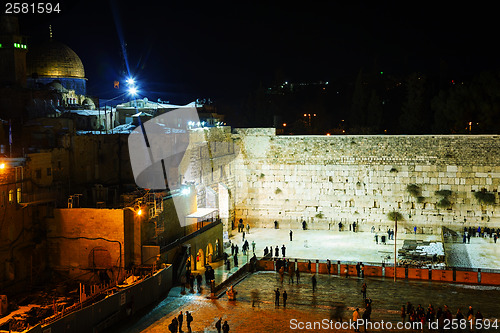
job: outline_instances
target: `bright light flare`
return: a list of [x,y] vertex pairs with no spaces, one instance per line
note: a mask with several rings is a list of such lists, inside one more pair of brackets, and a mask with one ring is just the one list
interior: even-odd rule
[[135,96],[138,92],[137,88],[133,87],[130,87],[128,90],[129,94],[133,96]]
[[5,163],[0,163],[0,170],[4,170],[6,167]]

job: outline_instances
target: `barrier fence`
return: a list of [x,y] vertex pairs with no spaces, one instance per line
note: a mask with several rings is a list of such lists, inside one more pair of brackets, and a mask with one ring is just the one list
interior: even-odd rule
[[[394,271],[397,279],[436,281],[455,283],[475,284],[500,286],[500,271],[491,269],[475,269],[448,267],[446,269],[432,268],[423,268],[407,266],[398,266],[394,270],[394,265],[385,263],[380,264],[376,263],[360,263],[359,272],[359,276],[370,277],[377,277],[394,278]],[[300,272],[304,272],[345,276],[358,276],[358,268],[356,262],[351,262],[331,261],[329,266],[325,260],[316,260],[312,261],[300,259],[288,258],[289,265],[292,265],[293,269],[298,268]],[[260,259],[257,264],[257,269],[267,271],[276,270],[276,264],[278,259]]]

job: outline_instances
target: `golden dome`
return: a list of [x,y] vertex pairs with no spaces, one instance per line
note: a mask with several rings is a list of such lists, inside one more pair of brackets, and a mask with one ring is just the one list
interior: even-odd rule
[[30,77],[35,73],[40,77],[61,78],[85,78],[85,72],[82,62],[76,53],[70,48],[64,44],[53,40],[50,40],[40,45],[30,48],[27,54],[27,76]]

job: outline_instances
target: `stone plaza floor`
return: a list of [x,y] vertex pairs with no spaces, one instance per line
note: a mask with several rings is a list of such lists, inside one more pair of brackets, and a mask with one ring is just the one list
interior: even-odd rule
[[[311,274],[303,273],[299,284],[290,284],[286,275],[282,285],[275,272],[259,272],[250,275],[234,287],[238,293],[236,301],[229,301],[225,295],[215,300],[209,299],[206,285],[201,293],[181,294],[180,287],[174,287],[166,298],[153,309],[125,327],[120,327],[118,332],[168,332],[168,323],[181,311],[190,311],[195,319],[191,325],[193,332],[216,332],[214,325],[219,316],[228,321],[231,332],[319,332],[323,331],[342,332],[353,332],[352,327],[337,330],[334,322],[328,322],[339,310],[345,320],[351,319],[354,308],[359,307],[362,314],[363,304],[360,289],[363,282],[368,284],[367,296],[373,300],[372,323],[390,322],[395,324],[390,329],[386,326],[375,330],[382,332],[391,331],[412,332],[411,329],[395,329],[400,317],[400,307],[408,301],[415,305],[420,304],[426,309],[430,302],[436,308],[447,305],[454,315],[459,307],[465,313],[470,304],[476,311],[480,310],[484,316],[493,322],[500,320],[500,287],[466,285],[424,281],[393,280],[381,278],[364,278],[317,275],[318,285],[316,291],[312,291]],[[289,241],[289,230],[253,229],[247,237],[250,243],[255,240],[257,257],[262,256],[264,246],[281,247],[285,243],[287,257],[307,259],[358,261],[380,263],[386,256],[394,252],[394,243],[375,244],[372,233],[363,232],[359,233],[309,230],[293,230],[293,241]],[[474,263],[474,253],[469,254],[468,250],[486,253],[481,264],[497,269],[499,261],[498,250],[500,246],[487,239],[473,238],[465,252]],[[288,290],[287,308],[275,307],[273,292],[277,288]],[[399,235],[398,244],[406,238],[439,241],[441,237],[430,235]],[[219,264],[214,264],[217,283],[236,270],[234,266],[229,273]],[[242,243],[241,233],[230,238],[241,247]],[[307,323],[313,326],[315,322],[322,327],[307,329]],[[259,300],[252,308],[252,300],[257,293]],[[240,252],[240,263],[244,263],[246,258]],[[183,329],[187,331],[185,321]]]

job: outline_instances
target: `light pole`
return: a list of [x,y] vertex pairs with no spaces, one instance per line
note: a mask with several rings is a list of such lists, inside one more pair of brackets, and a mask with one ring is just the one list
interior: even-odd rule
[[390,221],[394,221],[394,226],[395,224],[394,231],[394,277],[394,281],[396,280],[396,276],[397,256],[397,224],[398,220],[403,220],[403,216],[399,212],[394,210],[394,211],[389,212],[387,215]]
[[394,281],[396,281],[396,276],[397,258],[397,247],[396,243],[397,239],[397,221],[398,217],[396,213],[395,216],[395,220],[394,218],[395,223],[394,238],[395,241],[394,246]]

